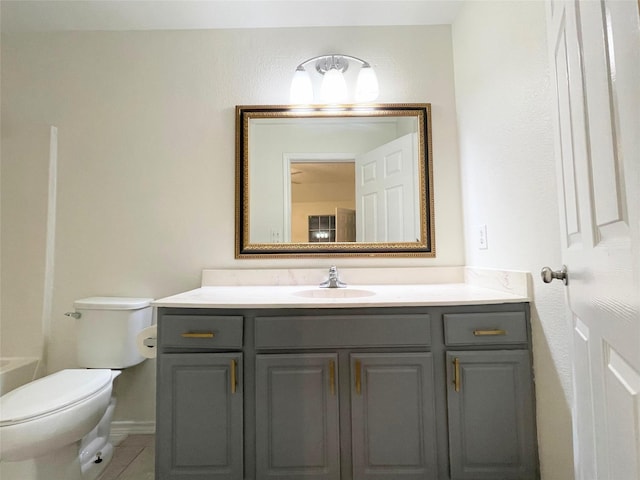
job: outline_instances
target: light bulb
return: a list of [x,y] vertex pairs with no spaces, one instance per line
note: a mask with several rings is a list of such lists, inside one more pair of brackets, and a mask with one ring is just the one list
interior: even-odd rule
[[345,80],[343,74],[335,68],[330,68],[324,75],[321,86],[321,98],[324,103],[344,103],[347,98],[347,89]]
[[357,102],[369,102],[377,99],[379,92],[379,88],[377,78],[373,69],[370,65],[366,64],[361,67],[358,75],[356,87],[356,93],[355,98]]
[[290,103],[295,104],[311,104],[313,101],[313,90],[311,80],[307,71],[302,67],[298,67],[295,72],[291,85],[290,92]]

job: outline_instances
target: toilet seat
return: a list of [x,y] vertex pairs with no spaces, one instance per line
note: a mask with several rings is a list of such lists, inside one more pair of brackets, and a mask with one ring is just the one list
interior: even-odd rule
[[111,388],[112,380],[112,371],[108,369],[66,369],[34,381],[16,389],[0,397],[0,427],[13,425],[56,413],[71,406],[82,402],[107,388]]

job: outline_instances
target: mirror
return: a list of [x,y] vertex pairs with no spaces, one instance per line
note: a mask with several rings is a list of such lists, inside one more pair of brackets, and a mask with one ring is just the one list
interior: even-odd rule
[[236,106],[236,258],[254,258],[332,256],[435,256],[434,231],[431,126],[431,104],[388,104],[372,106],[345,106],[300,108],[289,106]]

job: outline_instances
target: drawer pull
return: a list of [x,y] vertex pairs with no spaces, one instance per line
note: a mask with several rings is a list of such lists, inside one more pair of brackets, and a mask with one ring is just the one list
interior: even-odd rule
[[356,359],[355,364],[355,386],[356,394],[360,395],[361,393],[361,361]]
[[461,382],[460,377],[460,362],[458,358],[455,358],[453,362],[454,368],[454,379],[453,381],[455,393],[460,391]]
[[185,338],[193,338],[197,339],[210,338],[214,338],[215,334],[212,332],[189,332],[185,333],[182,333],[182,337]]
[[329,374],[330,392],[333,397],[335,394],[335,361],[331,360],[329,364]]
[[231,387],[231,394],[235,394],[237,389],[237,360],[233,359],[235,360],[231,360],[230,365],[230,371],[231,381],[230,379]]
[[507,334],[507,330],[497,329],[491,329],[489,330],[474,330],[474,333],[473,331],[474,336],[502,336]]

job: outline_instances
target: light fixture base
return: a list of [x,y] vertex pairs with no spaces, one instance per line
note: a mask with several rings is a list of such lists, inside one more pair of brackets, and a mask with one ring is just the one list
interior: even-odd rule
[[336,55],[330,55],[319,58],[315,63],[315,69],[319,74],[323,75],[329,71],[329,70],[334,69],[342,73],[347,72],[349,65],[349,61],[342,56]]

